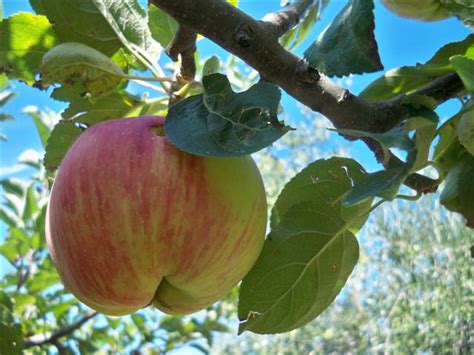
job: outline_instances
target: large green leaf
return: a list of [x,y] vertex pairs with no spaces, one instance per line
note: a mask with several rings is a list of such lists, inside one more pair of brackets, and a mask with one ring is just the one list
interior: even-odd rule
[[148,24],[152,35],[155,40],[159,42],[162,46],[166,48],[170,43],[178,29],[179,25],[176,20],[154,5],[150,2],[148,9],[149,22]]
[[[459,131],[458,127],[461,117],[467,113],[471,116],[474,109],[474,107],[471,106],[464,109],[446,121],[438,130],[439,140],[434,150],[433,159],[445,173],[452,168],[466,152],[466,148],[461,143],[459,139]],[[469,134],[467,131],[463,133]]]
[[457,125],[457,130],[458,138],[460,142],[470,154],[474,156],[474,107],[471,107],[471,109],[462,114]]
[[[474,59],[471,59],[465,56],[458,55],[450,58],[450,61],[453,68],[457,73],[460,77],[467,91],[474,92]],[[474,48],[472,49],[473,53],[474,53]]]
[[346,75],[377,71],[383,69],[378,52],[378,48],[374,35],[374,28],[375,28],[373,11],[374,5],[372,0],[351,0],[347,4],[330,24],[320,35],[312,45],[305,51],[304,56],[308,61],[310,65],[330,76],[342,76]]
[[[318,160],[310,164],[289,181],[281,192],[272,210],[270,221],[272,229],[276,228],[289,209],[294,205],[304,201],[323,200],[327,203],[337,202],[358,181],[365,177],[366,173],[362,166],[355,161],[351,159],[335,157],[327,160]],[[363,220],[358,227],[362,225],[366,218],[363,212],[368,210],[372,201],[368,200],[365,204],[356,207],[348,208],[338,204],[341,209],[340,213],[344,220],[349,221],[361,215]]]
[[0,68],[2,68],[10,79],[16,79],[25,81],[30,84],[35,81],[35,75],[38,73],[43,55],[58,42],[58,41],[47,18],[43,16],[34,15],[30,13],[18,13],[6,19],[3,19],[0,23]]
[[331,304],[345,283],[358,259],[358,244],[352,232],[360,228],[365,221],[372,201],[369,199],[362,204],[348,208],[342,206],[342,199],[355,183],[367,175],[359,164],[353,160],[342,158],[332,158],[328,160],[319,160],[309,165],[286,184],[272,210],[271,225],[272,230],[264,244],[264,248],[255,265],[243,281],[240,289],[239,306],[240,332],[248,330],[258,333],[277,333],[292,330],[312,320]]
[[111,56],[127,42],[132,43],[141,48],[156,60],[158,58],[159,50],[151,37],[147,24],[148,20],[145,12],[140,6],[136,0],[127,0],[123,1],[115,0],[41,0],[41,5],[44,13],[53,24],[54,30],[62,42],[79,42],[94,48],[109,56]]
[[107,95],[115,90],[123,79],[124,74],[120,68],[107,56],[91,47],[78,43],[63,43],[53,48],[46,53],[43,58],[41,67],[42,81],[43,85],[49,85],[53,83],[60,83],[69,87],[80,85],[83,89],[94,97]]
[[410,93],[430,82],[437,77],[454,71],[449,59],[456,55],[464,55],[471,60],[474,53],[474,35],[470,34],[462,41],[447,44],[438,50],[435,54],[427,63],[418,65],[414,67],[401,67],[390,70],[384,74],[381,78],[377,79],[370,84],[361,92],[360,96],[365,99],[372,101],[386,100],[394,97],[400,94]]
[[260,82],[246,91],[239,93],[234,93],[226,76],[221,74],[212,74],[203,78],[203,94],[190,97],[177,103],[170,108],[165,123],[165,131],[170,140],[180,149],[189,153],[202,156],[229,157],[250,154],[268,146],[278,139],[291,129],[278,120],[277,115],[280,93],[279,89],[274,85],[267,82]]
[[309,201],[294,205],[288,211],[276,229],[269,234],[261,254],[255,265],[243,280],[240,291],[238,316],[241,322],[239,332],[247,330],[257,333],[268,334],[286,332],[301,326],[312,320],[332,303],[349,276],[358,259],[358,244],[353,234],[346,229],[345,224],[340,215],[339,206],[332,206],[322,201]]
[[461,160],[460,160],[450,169],[446,178],[445,185],[440,197],[441,203],[449,210],[460,213],[465,217],[467,226],[474,228],[474,156],[470,155],[466,153]]
[[148,17],[146,12],[140,5],[138,0],[90,0],[100,12],[123,44],[127,47],[127,43],[130,42],[139,47],[149,60],[153,63],[157,61],[161,53],[161,48],[152,36],[148,24]]

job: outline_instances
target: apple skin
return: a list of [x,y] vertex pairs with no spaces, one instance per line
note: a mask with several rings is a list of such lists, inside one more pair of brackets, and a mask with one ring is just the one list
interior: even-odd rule
[[64,283],[76,297],[91,308],[108,315],[127,315],[151,304],[168,314],[179,315],[192,313],[204,309],[223,297],[248,273],[261,251],[265,237],[267,218],[266,196],[261,176],[251,156],[226,159],[199,157],[180,151],[171,144],[166,136],[156,134],[165,121],[160,117],[139,117],[106,121],[92,126],[79,136],[65,156],[54,183],[48,204],[46,219],[46,238],[52,258]]
[[440,0],[383,0],[382,2],[386,8],[402,17],[417,19],[427,21],[437,21],[449,17],[450,15],[449,11],[443,5]]

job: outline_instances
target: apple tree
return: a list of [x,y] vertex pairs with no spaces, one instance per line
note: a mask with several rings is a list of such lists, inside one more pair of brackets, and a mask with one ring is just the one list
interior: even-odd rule
[[[239,332],[249,331],[260,334],[284,333],[308,324],[330,306],[347,281],[359,259],[359,246],[356,235],[372,211],[385,203],[400,199],[415,201],[424,194],[434,193],[443,182],[440,201],[445,208],[461,215],[468,227],[474,228],[474,115],[471,96],[474,89],[474,35],[443,46],[425,63],[388,70],[356,96],[329,78],[384,70],[377,48],[373,0],[350,0],[299,58],[292,52],[309,33],[327,4],[328,0],[282,1],[282,8],[258,20],[239,10],[238,1],[208,0],[150,0],[145,10],[138,0],[30,0],[34,13],[20,12],[2,20],[0,26],[1,56],[0,61],[1,81],[16,80],[51,93],[51,98],[67,105],[54,127],[44,114],[31,112],[46,152],[43,158],[25,161],[39,170],[37,178],[28,186],[5,180],[2,187],[8,194],[2,216],[10,231],[1,251],[17,270],[4,280],[2,299],[2,326],[10,351],[38,346],[56,346],[60,353],[66,347],[95,346],[85,337],[64,343],[59,340],[88,323],[95,337],[114,337],[105,328],[119,329],[113,342],[122,350],[135,341],[137,347],[160,337],[159,347],[173,346],[173,330],[180,334],[176,342],[184,343],[201,336],[212,342],[211,332],[227,330],[220,319],[233,309],[224,301],[213,306],[205,318],[153,318],[155,314],[138,312],[123,322],[89,311],[61,285],[45,243],[46,201],[63,160],[72,147],[94,128],[114,119],[164,115],[164,133],[174,149],[205,159],[234,159],[277,146],[295,134],[312,135],[311,130],[299,131],[281,120],[283,108],[280,101],[282,91],[329,121],[341,139],[364,141],[383,168],[368,174],[362,161],[335,156],[310,162],[280,188],[278,184],[268,189],[270,214],[267,236],[257,260],[237,290],[230,294],[230,304],[238,291]],[[453,15],[469,27],[474,27],[474,8],[469,0],[428,0],[415,7],[407,1],[386,1],[385,6],[400,15],[430,22]],[[201,60],[195,43],[204,37],[234,56],[224,64],[217,55]],[[435,108],[454,97],[461,101],[461,109],[441,123]],[[143,329],[144,322],[161,323],[156,329]],[[47,299],[53,303],[43,307],[36,299]],[[127,340],[117,336],[133,328]],[[32,324],[19,326],[18,316]],[[90,326],[89,319],[104,317]],[[430,169],[436,171],[436,179],[427,173]],[[36,289],[30,284],[39,278],[39,285]],[[147,91],[137,95],[137,85]],[[168,326],[169,332],[158,334]],[[249,74],[241,74],[249,67]]]

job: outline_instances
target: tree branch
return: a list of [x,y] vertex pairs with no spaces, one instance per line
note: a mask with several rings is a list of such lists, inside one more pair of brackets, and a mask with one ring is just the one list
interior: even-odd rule
[[[298,101],[327,117],[337,129],[347,128],[373,132],[383,132],[407,118],[408,111],[401,104],[403,96],[383,102],[370,103],[352,94],[347,90],[335,84],[325,76],[319,74],[317,70],[308,66],[306,62],[284,49],[279,43],[274,31],[279,34],[281,30],[278,21],[273,22],[272,16],[264,22],[256,20],[226,2],[217,0],[148,0],[174,18],[180,23],[201,34],[243,60],[252,67],[257,70],[262,78],[279,86]],[[434,95],[438,102],[444,101],[455,95],[462,84],[457,76],[451,75],[443,79],[436,80],[419,90],[419,93]],[[294,17],[287,14],[289,19],[282,22],[292,24]],[[424,182],[411,185],[420,187],[418,191],[426,190],[422,186]],[[300,1],[297,6],[302,6],[307,1]],[[449,81],[451,89],[444,89]],[[281,28],[289,28],[283,24]]]
[[194,52],[196,51],[196,47],[195,43],[197,38],[197,33],[187,26],[180,25],[176,33],[166,51],[166,52],[173,61],[178,61],[180,55],[181,59],[181,66],[180,75],[185,81],[189,81],[193,80],[196,72],[196,67],[194,59]]
[[299,23],[301,17],[312,4],[315,0],[295,0],[288,6],[283,10],[265,15],[262,19],[262,23],[278,38],[284,34],[288,31],[293,27]]
[[79,328],[88,321],[98,315],[98,312],[93,312],[86,315],[76,322],[70,325],[64,327],[49,335],[45,334],[37,334],[29,337],[25,339],[24,344],[25,349],[46,344],[52,344],[57,346],[59,337],[60,338],[70,334]]

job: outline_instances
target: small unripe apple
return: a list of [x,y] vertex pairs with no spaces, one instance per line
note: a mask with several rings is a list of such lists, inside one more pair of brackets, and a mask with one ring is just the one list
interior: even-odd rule
[[189,314],[207,307],[223,297],[247,274],[259,255],[265,238],[267,206],[263,183],[257,167],[250,156],[226,159],[201,157],[188,154],[175,148],[164,135],[158,134],[164,122],[161,117],[140,117],[107,121],[93,126],[82,133],[69,150],[63,160],[53,186],[47,210],[46,231],[48,246],[55,264],[64,283],[77,298],[90,307],[108,315],[123,315],[132,313],[152,303],[167,314]]
[[383,4],[390,10],[400,16],[410,18],[418,19],[426,21],[434,21],[449,17],[450,13],[439,0],[383,0]]

